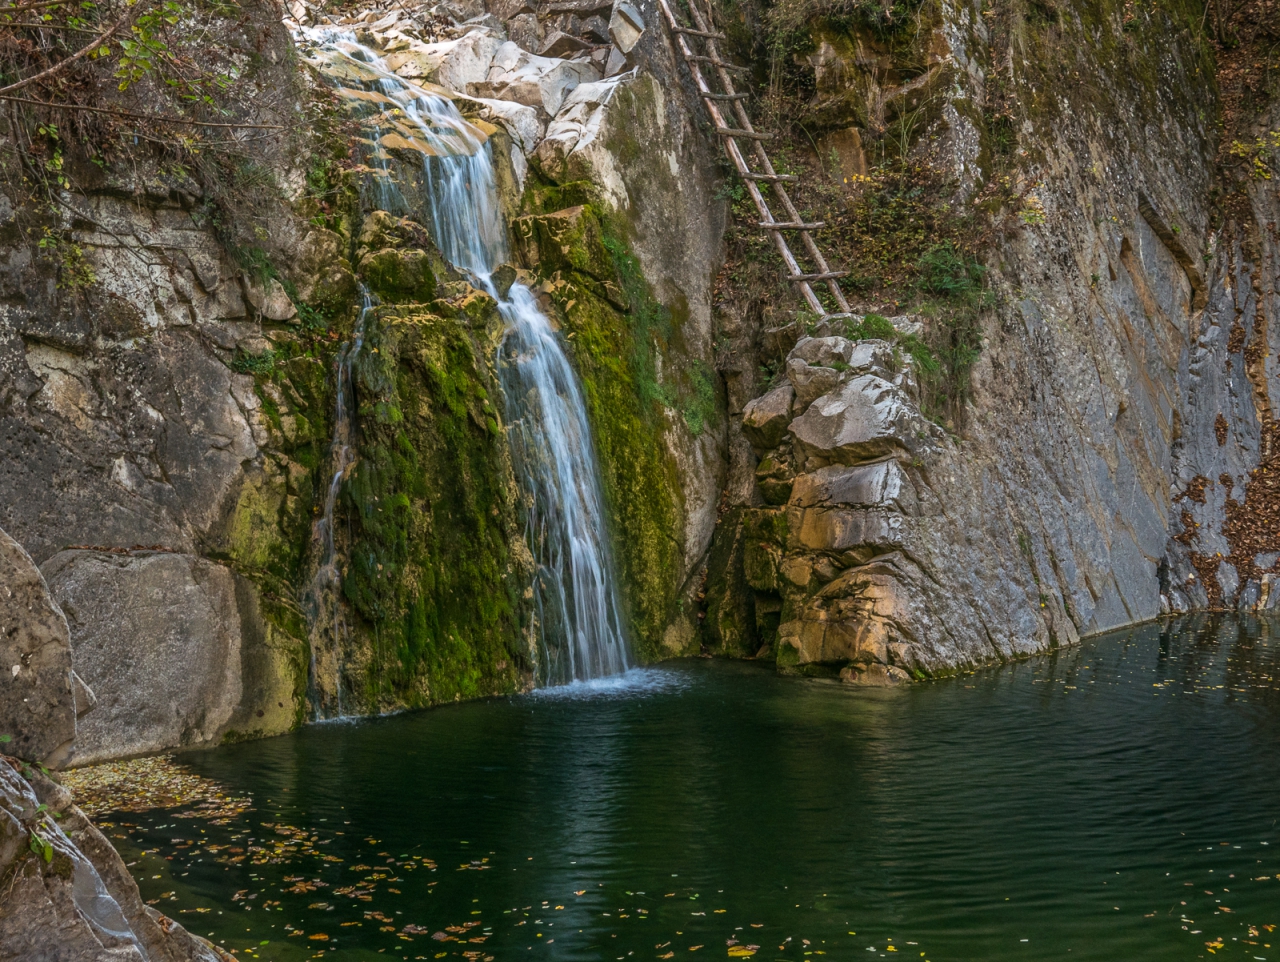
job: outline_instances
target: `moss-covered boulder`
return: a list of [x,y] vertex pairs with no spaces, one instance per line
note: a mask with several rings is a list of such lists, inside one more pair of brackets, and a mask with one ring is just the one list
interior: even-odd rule
[[512,224],[512,230],[521,248],[521,256],[525,263],[537,265],[540,272],[550,274],[559,271],[572,271],[578,282],[595,282],[591,286],[610,303],[625,310],[629,306],[617,279],[617,268],[605,244],[600,220],[588,206],[580,204],[562,210],[528,215],[515,219]]
[[384,301],[403,302],[426,302],[432,300],[436,293],[436,281],[428,255],[423,250],[400,250],[388,248],[364,256],[359,263],[360,274],[370,291]]
[[418,307],[401,304],[379,308],[370,319],[356,371],[360,457],[342,494],[350,532],[343,591],[356,616],[356,633],[345,665],[350,685],[367,710],[397,706],[417,706],[520,689],[529,683],[532,665],[526,640],[528,566],[522,559],[523,536],[517,517],[518,495],[498,411],[493,363],[502,328],[495,301],[477,291],[459,300]]

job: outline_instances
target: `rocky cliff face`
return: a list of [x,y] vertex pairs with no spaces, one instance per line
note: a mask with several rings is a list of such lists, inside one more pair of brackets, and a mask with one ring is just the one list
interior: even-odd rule
[[[818,239],[850,271],[859,313],[836,329],[798,311],[719,156],[665,31],[649,4],[366,6],[327,10],[302,0],[287,9],[290,29],[324,23],[352,31],[401,77],[445,91],[488,140],[516,264],[562,332],[590,408],[633,641],[646,660],[706,650],[874,683],[942,673],[1020,655],[1172,610],[1211,605],[1269,606],[1278,540],[1270,497],[1276,114],[1258,23],[1211,23],[1188,6],[966,4],[741,4],[716,14],[734,55],[757,69],[752,113],[777,128],[780,168],[801,174],[804,212],[831,224]],[[70,664],[100,701],[97,712],[41,750],[75,762],[283,731],[313,716],[391,710],[523,688],[532,682],[530,565],[494,366],[503,328],[493,300],[446,267],[432,243],[421,145],[385,99],[274,26],[248,39],[260,74],[237,116],[265,127],[303,117],[307,126],[238,156],[233,174],[189,173],[139,144],[101,164],[68,148],[67,182],[38,204],[8,181],[0,261],[0,522],[39,565],[70,629]],[[355,459],[339,463],[334,447],[337,364],[350,358],[345,428]],[[5,148],[37,173],[51,162],[27,136],[24,115],[5,128]]]
[[[503,326],[493,301],[446,267],[431,241],[422,156],[404,124],[374,142],[363,123],[371,93],[347,101],[342,79],[297,60],[281,26],[247,37],[220,20],[230,51],[253,49],[255,72],[233,105],[236,118],[264,127],[306,118],[310,131],[250,136],[228,170],[187,171],[137,143],[110,164],[68,145],[65,182],[41,175],[54,200],[5,187],[0,366],[4,450],[0,465],[0,520],[40,566],[70,625],[71,661],[101,703],[58,758],[70,764],[283,731],[313,716],[384,711],[524,688],[532,682],[530,566],[494,367]],[[365,8],[327,13],[299,4],[290,23],[324,20],[358,31],[404,78],[445,88],[490,141],[520,268],[563,328],[590,402],[636,645],[647,657],[697,650],[696,593],[723,472],[723,421],[712,363],[711,285],[723,227],[708,148],[686,108],[663,89],[674,68],[660,36],[622,17],[603,42],[581,40],[600,27],[591,17],[559,18],[558,47],[527,10]],[[354,456],[335,485],[335,364],[352,356],[346,408]],[[27,144],[23,116],[6,128],[4,148],[39,173],[61,141]],[[331,495],[334,556],[328,559],[319,520]],[[357,323],[364,325],[364,350],[350,351]],[[357,278],[375,307],[362,314]]]
[[[947,432],[920,423],[918,409],[839,339],[799,340],[805,322],[782,324],[773,305],[732,288],[720,307],[735,348],[726,358],[732,411],[760,461],[738,441],[731,513],[714,558],[722,587],[709,594],[710,636],[722,651],[774,650],[781,664],[898,677],[946,672],[1074,641],[1078,636],[1204,604],[1266,607],[1278,531],[1242,499],[1263,503],[1272,390],[1268,321],[1276,312],[1275,190],[1268,171],[1224,170],[1210,121],[1220,110],[1208,40],[1180,10],[946,4],[917,10],[909,27],[857,16],[819,20],[800,31],[763,16],[799,50],[790,64],[818,151],[796,165],[827,188],[804,198],[842,214],[819,240],[846,253],[868,314],[913,304],[925,314],[923,341],[874,319],[898,345],[896,356],[934,387],[913,397]],[[1275,129],[1274,91],[1260,91],[1246,119],[1237,112],[1237,146]],[[748,359],[772,354],[786,380],[750,404],[764,386]],[[915,261],[878,253],[870,221]],[[966,306],[961,295],[977,276],[984,292]],[[932,184],[936,199],[919,204],[910,190]]]
[[7,672],[0,696],[0,727],[8,753],[0,757],[0,958],[76,962],[111,958],[139,962],[214,962],[222,957],[212,946],[146,905],[120,856],[74,804],[70,793],[51,778],[45,764],[61,766],[82,743],[83,717],[95,707],[94,697],[71,667],[72,655],[66,620],[32,560],[16,542],[0,530],[0,635]]

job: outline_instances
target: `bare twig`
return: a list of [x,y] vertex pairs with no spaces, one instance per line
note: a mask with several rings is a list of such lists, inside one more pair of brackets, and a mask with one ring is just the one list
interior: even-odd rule
[[72,64],[98,49],[121,29],[133,24],[151,4],[139,3],[137,7],[126,15],[80,50],[43,71],[25,79],[0,89],[0,95],[7,94],[47,78],[60,72]]
[[219,122],[210,122],[157,115],[140,114],[116,109],[100,108],[77,104],[48,102],[36,99],[9,96],[0,91],[0,100],[8,101],[56,109],[91,112],[119,117],[123,119],[150,121],[161,123],[218,128],[228,128],[278,130],[287,129],[285,125],[275,125]]
[[11,6],[0,7],[0,15],[6,15],[36,9],[40,9],[49,7],[67,5],[70,0],[44,0],[44,2],[40,2]]
[[90,34],[97,34],[97,30],[48,23],[4,22],[0,24],[0,28],[25,29],[43,29],[69,31]]

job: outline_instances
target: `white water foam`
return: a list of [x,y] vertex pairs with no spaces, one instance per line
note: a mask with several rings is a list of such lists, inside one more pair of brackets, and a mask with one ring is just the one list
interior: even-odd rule
[[589,680],[577,680],[558,686],[536,689],[523,697],[541,701],[552,700],[590,700],[645,697],[688,689],[695,682],[690,673],[661,668],[632,668],[620,674],[608,677]]

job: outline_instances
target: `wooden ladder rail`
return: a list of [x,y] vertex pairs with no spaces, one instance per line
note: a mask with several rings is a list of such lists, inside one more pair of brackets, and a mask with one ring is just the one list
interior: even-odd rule
[[[812,288],[811,281],[824,281],[842,315],[851,315],[851,309],[837,281],[845,272],[831,271],[810,232],[816,225],[805,225],[783,185],[786,178],[776,173],[762,142],[770,136],[755,132],[743,103],[745,96],[735,91],[727,63],[722,60],[715,41],[723,36],[715,32],[709,16],[705,20],[695,0],[688,1],[695,28],[685,28],[679,24],[666,0],[657,0],[670,31],[690,72],[728,154],[744,182],[761,218],[760,226],[770,233],[789,273],[788,279],[796,285],[805,303],[821,318],[839,316],[826,310]],[[758,186],[759,182],[770,183],[788,216],[787,227],[800,233],[806,252],[818,268],[809,274],[801,269],[782,232],[782,222],[776,220]],[[737,143],[738,136],[750,140],[763,173],[751,172]],[[701,61],[714,65],[724,93],[711,91],[698,65]],[[726,122],[718,103],[731,102],[740,125],[736,129]],[[701,57],[694,54],[686,40],[690,35],[705,39],[707,57]]]

